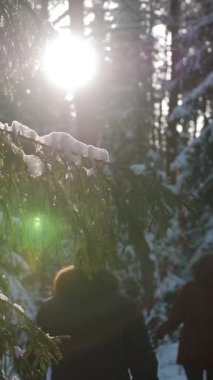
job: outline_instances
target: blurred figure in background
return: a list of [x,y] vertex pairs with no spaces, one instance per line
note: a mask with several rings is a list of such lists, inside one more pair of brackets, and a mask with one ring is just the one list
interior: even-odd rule
[[207,374],[207,380],[213,380],[213,253],[204,256],[196,263],[193,269],[194,280],[185,285],[178,296],[169,316],[168,320],[161,324],[156,331],[156,339],[162,339],[167,334],[177,329],[180,324],[184,324],[181,331],[177,363],[183,365],[185,370],[186,374],[188,380],[203,380],[205,370]]
[[43,330],[52,336],[63,335],[70,335],[70,339],[64,339],[61,344],[63,359],[56,365],[52,366],[52,380],[129,380],[131,375],[133,380],[157,380],[157,362],[149,340],[147,332],[141,315],[131,298],[124,295],[119,292],[117,280],[112,274],[105,270],[101,271],[90,280],[83,272],[73,266],[69,266],[60,270],[55,276],[53,289],[54,295],[43,303],[37,315],[37,323]]

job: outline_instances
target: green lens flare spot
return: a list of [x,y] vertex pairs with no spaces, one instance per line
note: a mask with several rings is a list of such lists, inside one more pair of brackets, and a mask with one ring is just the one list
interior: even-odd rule
[[32,251],[36,250],[40,251],[49,248],[58,246],[60,242],[61,238],[61,230],[60,226],[61,224],[55,216],[51,215],[39,214],[41,215],[27,215],[25,219],[22,222],[22,229],[21,233],[22,237],[22,241],[25,248]]
[[39,217],[35,217],[33,221],[33,227],[35,228],[35,232],[36,231],[40,229],[42,225],[41,218]]

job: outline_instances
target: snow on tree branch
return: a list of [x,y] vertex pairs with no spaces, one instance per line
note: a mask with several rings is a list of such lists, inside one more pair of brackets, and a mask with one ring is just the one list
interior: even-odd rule
[[[12,126],[8,126],[8,124],[4,124],[0,123],[0,131],[16,135],[21,136],[34,142],[48,147],[63,154],[65,159],[69,164],[73,164],[78,165],[81,163],[81,158],[84,157],[88,158],[92,161],[95,160],[104,162],[109,164],[109,156],[108,152],[104,149],[99,148],[92,145],[88,145],[79,141],[69,134],[64,132],[53,132],[47,135],[40,136],[32,129],[24,125],[17,121],[13,121]],[[29,171],[30,175],[35,178],[43,174],[45,167],[44,163],[38,156],[25,154],[23,150],[13,144],[13,149],[20,155],[27,166]]]
[[176,120],[190,116],[192,109],[191,104],[204,94],[213,88],[213,72],[211,72],[204,80],[201,84],[200,84],[191,92],[183,99],[183,104],[175,107],[171,115],[170,114],[170,119],[171,121]]

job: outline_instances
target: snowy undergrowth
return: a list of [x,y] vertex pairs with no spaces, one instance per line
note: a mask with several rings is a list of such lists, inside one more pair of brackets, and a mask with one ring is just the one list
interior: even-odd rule
[[31,280],[32,270],[30,266],[26,260],[22,256],[15,252],[11,252],[7,260],[5,260],[4,266],[0,266],[0,272],[4,274],[6,278],[8,286],[7,294],[10,300],[15,303],[21,305],[24,309],[27,315],[33,318],[35,316],[37,309],[36,305],[41,302],[40,287],[39,283]]

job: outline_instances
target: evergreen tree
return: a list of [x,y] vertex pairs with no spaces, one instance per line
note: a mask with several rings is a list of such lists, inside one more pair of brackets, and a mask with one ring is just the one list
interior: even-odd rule
[[180,3],[179,32],[175,40],[179,50],[178,59],[175,66],[173,79],[170,83],[172,89],[177,95],[177,104],[170,113],[169,120],[176,125],[177,137],[176,151],[178,155],[171,166],[171,170],[175,172],[177,176],[173,189],[180,199],[182,205],[172,218],[170,227],[164,239],[157,239],[157,235],[152,236],[152,243],[156,258],[156,279],[159,290],[157,296],[160,301],[165,300],[164,307],[170,303],[171,295],[167,288],[170,282],[172,291],[181,286],[183,281],[189,278],[191,271],[191,265],[202,255],[211,250],[213,245],[212,236],[212,186],[212,82],[212,1]]
[[[208,243],[211,247],[211,241],[207,242],[207,238],[211,224],[211,206],[210,193],[212,189],[211,179],[212,173],[211,139],[212,129],[212,98],[213,74],[212,69],[213,65],[212,56],[212,50],[213,36],[212,32],[213,14],[213,5],[211,1],[205,1],[201,3],[197,1],[197,7],[193,15],[193,19],[184,34],[180,36],[182,56],[177,66],[177,76],[174,81],[173,85],[181,95],[180,105],[175,107],[170,117],[174,121],[179,123],[179,127],[181,131],[179,141],[179,148],[180,154],[174,164],[174,170],[178,170],[177,186],[179,190],[190,204],[190,209],[182,215],[180,222],[180,227],[187,242],[189,256],[196,257],[208,249]],[[185,150],[182,149],[186,146]]]
[[212,31],[212,18],[213,6],[211,1],[198,2],[198,5],[191,17],[192,19],[187,26],[188,12],[186,12],[186,19],[182,30],[177,41],[180,46],[180,52],[179,59],[176,65],[176,74],[172,82],[172,86],[179,95],[179,101],[177,105],[173,110],[170,116],[171,122],[179,123],[180,136],[179,139],[179,151],[190,142],[193,138],[198,136],[201,130],[211,123],[212,103],[212,42],[213,38]]

